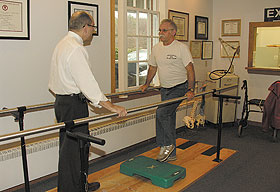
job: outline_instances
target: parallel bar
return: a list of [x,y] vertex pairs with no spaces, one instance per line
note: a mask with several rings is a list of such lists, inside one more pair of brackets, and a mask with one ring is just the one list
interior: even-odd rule
[[[58,123],[53,125],[47,126],[31,129],[26,130],[5,135],[1,135],[0,138],[0,142],[17,138],[41,133],[51,131],[58,129],[65,128],[65,124],[62,122],[63,123]],[[180,101],[187,99],[187,98],[188,97],[185,96],[181,97],[151,104],[133,108],[129,109],[127,109],[127,113],[131,113],[140,111],[156,107],[162,105],[168,104]],[[114,117],[118,115],[117,113],[109,113],[104,115],[100,115],[74,120],[74,124],[77,125],[86,123],[107,118]],[[198,97],[204,95],[216,92],[217,91],[222,91],[236,87],[237,85],[231,85],[233,86],[229,86],[222,88],[215,89],[208,91],[202,92],[198,94],[197,94],[193,97]]]
[[[25,113],[30,112],[32,112],[40,110],[44,110],[49,109],[54,107],[54,102],[48,102],[50,103],[46,103],[34,105],[26,106],[26,110]],[[117,93],[105,94],[106,97],[111,97],[121,95],[127,95],[131,94],[140,93],[143,91],[139,90],[131,90],[133,91],[129,91],[121,92]],[[0,110],[0,117],[8,116],[12,116],[14,112],[15,113],[18,112],[18,108],[13,108],[9,109],[6,109]],[[161,87],[149,87],[148,90],[153,90],[158,89]]]

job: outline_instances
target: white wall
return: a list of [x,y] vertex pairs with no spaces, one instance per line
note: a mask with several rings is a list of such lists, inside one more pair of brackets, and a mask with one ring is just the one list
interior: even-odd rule
[[[53,97],[49,92],[47,88],[51,56],[54,48],[57,43],[67,32],[68,11],[67,7],[68,5],[66,0],[62,0],[58,1],[52,0],[45,1],[41,0],[31,1],[30,12],[31,40],[0,40],[0,54],[1,62],[0,69],[1,73],[0,78],[0,108],[6,107],[10,108],[27,105],[25,106],[55,101]],[[109,1],[95,0],[82,1],[99,5],[99,36],[95,37],[91,46],[87,47],[90,56],[91,66],[92,70],[104,93],[110,92],[110,40],[110,21],[110,12],[109,14],[110,6]],[[26,119],[25,126],[27,129],[49,124],[54,122],[53,111],[49,110],[42,113],[35,113],[26,115]],[[11,117],[0,118],[0,135],[19,130],[17,124],[13,123]]]
[[[11,108],[22,106],[27,106],[55,101],[53,97],[48,91],[49,67],[53,50],[58,41],[67,34],[68,20],[68,0],[30,0],[30,40],[6,40],[0,39],[0,56],[1,60],[0,69],[0,108],[6,107]],[[91,66],[92,70],[104,93],[109,93],[111,89],[110,54],[110,1],[98,0],[82,0],[86,3],[98,4],[99,8],[99,36],[95,37],[91,46],[87,47],[90,56]],[[30,166],[30,180],[57,171],[57,150],[55,149],[44,153],[37,153],[28,157],[28,161]],[[21,163],[20,157],[17,159],[0,163],[1,181],[0,190],[23,182]],[[48,110],[39,112],[29,113],[25,116],[25,129],[35,128],[47,125],[54,124],[54,114],[53,110]],[[0,135],[18,131],[18,124],[14,122],[12,117],[2,117],[0,120]],[[8,173],[13,177],[6,177],[7,175],[2,173]]]
[[[213,66],[212,70],[217,69],[226,69],[230,64],[228,58],[220,58],[220,43],[218,39],[221,35],[221,20],[230,19],[241,19],[241,36],[235,37],[223,37],[224,40],[233,40],[240,41],[241,50],[240,54],[240,58],[236,58],[234,62],[235,69],[235,73],[240,77],[240,84],[242,85],[242,80],[247,80],[248,84],[248,91],[249,99],[256,98],[260,98],[264,99],[267,97],[268,93],[267,89],[274,81],[279,80],[279,76],[271,75],[249,74],[245,68],[248,66],[248,50],[249,28],[249,22],[264,22],[264,8],[280,7],[280,0],[265,0],[267,1],[259,0],[239,0],[231,1],[217,0],[213,0],[213,29],[214,53]],[[262,118],[262,113],[250,113],[249,120],[261,122]],[[240,102],[242,103],[238,105],[237,118],[240,118],[243,104],[243,101]],[[240,94],[243,98],[244,93],[243,90],[239,89]]]

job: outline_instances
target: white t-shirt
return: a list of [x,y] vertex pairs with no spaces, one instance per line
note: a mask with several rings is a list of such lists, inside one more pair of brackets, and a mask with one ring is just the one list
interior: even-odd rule
[[160,42],[153,47],[148,63],[152,66],[158,67],[158,72],[160,83],[162,87],[167,88],[173,87],[179,84],[184,83],[187,79],[187,72],[185,68],[189,63],[193,63],[193,60],[189,49],[188,46],[176,40],[174,40],[170,45],[164,46],[162,42]]
[[72,94],[76,94],[82,92],[91,102],[94,106],[99,107],[99,102],[108,100],[101,90],[90,69],[89,64],[88,54],[86,50],[83,45],[83,41],[81,37],[77,34],[70,31],[58,44],[55,49],[52,58],[50,73],[50,77],[48,87],[56,94],[65,95]]

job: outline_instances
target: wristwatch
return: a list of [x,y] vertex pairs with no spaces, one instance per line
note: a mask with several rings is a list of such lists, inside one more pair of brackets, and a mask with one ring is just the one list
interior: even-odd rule
[[193,88],[189,88],[188,87],[187,92],[192,91],[190,92],[194,92],[194,89]]

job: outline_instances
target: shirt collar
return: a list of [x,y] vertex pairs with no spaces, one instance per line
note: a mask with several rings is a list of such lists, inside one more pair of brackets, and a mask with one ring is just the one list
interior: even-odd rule
[[83,45],[83,39],[77,34],[74,32],[70,31],[69,30],[68,35],[75,38],[79,43]]
[[173,45],[173,43],[174,45],[176,40],[175,39],[170,43],[172,44],[167,45],[163,45],[163,42],[160,42],[163,47],[169,47]]

